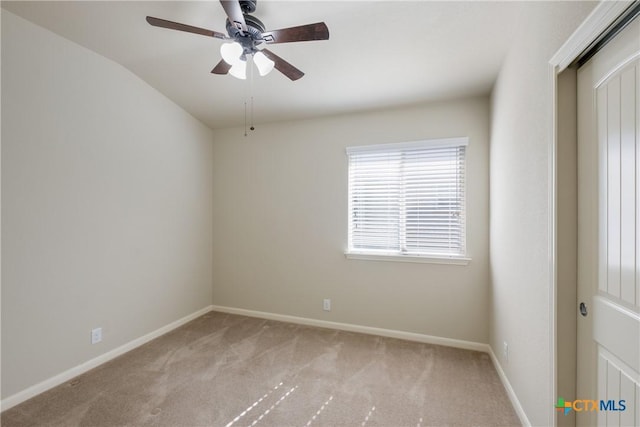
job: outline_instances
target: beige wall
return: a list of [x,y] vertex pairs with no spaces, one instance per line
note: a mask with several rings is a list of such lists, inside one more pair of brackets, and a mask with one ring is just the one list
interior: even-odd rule
[[[492,95],[491,162],[491,307],[490,343],[519,399],[530,422],[535,425],[549,425],[554,417],[550,355],[550,302],[549,181],[550,158],[549,154],[552,120],[552,104],[548,61],[597,3],[569,2],[525,3],[522,6],[522,24],[502,67]],[[504,359],[502,351],[504,340],[509,343],[509,360]]]
[[[7,397],[211,304],[212,214],[212,131],[119,65],[2,10],[2,399]],[[90,345],[90,329],[103,327],[103,343]]]
[[[246,138],[240,128],[214,131],[214,273],[213,302],[217,305],[404,331],[477,342],[488,342],[488,164],[489,100],[483,97],[424,105],[406,109],[274,124],[261,125]],[[468,135],[468,251],[473,260],[468,266],[439,265],[377,261],[347,260],[344,255],[347,242],[347,161],[345,150],[347,146],[386,143]],[[332,312],[322,312],[322,298],[332,298]]]

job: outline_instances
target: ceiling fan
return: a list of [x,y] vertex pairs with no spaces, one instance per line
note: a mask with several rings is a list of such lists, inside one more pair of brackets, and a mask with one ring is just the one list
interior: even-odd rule
[[261,75],[265,75],[275,68],[293,81],[302,77],[305,73],[264,47],[272,44],[329,39],[329,32],[325,23],[321,22],[276,30],[266,31],[262,22],[250,14],[256,11],[257,0],[219,0],[227,16],[226,23],[226,30],[228,35],[218,32],[149,16],[146,17],[147,22],[154,26],[193,33],[229,41],[221,46],[221,54],[223,59],[214,67],[211,73],[218,74],[229,74],[241,79],[246,79],[247,60],[252,59]]

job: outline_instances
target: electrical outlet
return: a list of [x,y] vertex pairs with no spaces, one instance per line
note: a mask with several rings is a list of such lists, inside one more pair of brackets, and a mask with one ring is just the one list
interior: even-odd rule
[[329,299],[324,299],[323,304],[323,310],[326,311],[331,311],[331,300]]
[[508,344],[505,340],[503,343],[503,354],[505,361],[508,361],[509,359],[509,353]]
[[102,328],[96,328],[91,330],[91,343],[94,344],[98,343],[102,341]]

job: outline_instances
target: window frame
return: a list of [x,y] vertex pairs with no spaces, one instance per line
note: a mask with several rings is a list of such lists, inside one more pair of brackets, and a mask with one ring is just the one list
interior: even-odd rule
[[[444,138],[395,143],[353,146],[346,147],[345,152],[347,159],[347,246],[345,253],[347,259],[406,262],[463,265],[468,265],[471,260],[467,251],[467,204],[468,196],[467,192],[468,170],[467,166],[469,137],[456,137],[454,138]],[[463,252],[459,254],[440,254],[436,253],[422,254],[412,254],[381,252],[373,250],[364,250],[351,248],[351,237],[350,229],[352,225],[352,208],[351,179],[350,175],[351,169],[350,155],[354,153],[368,153],[411,150],[423,148],[460,147],[465,146],[463,171],[464,175],[462,195],[463,202],[462,211],[464,222],[462,229],[463,235]],[[402,220],[406,225],[406,219]]]

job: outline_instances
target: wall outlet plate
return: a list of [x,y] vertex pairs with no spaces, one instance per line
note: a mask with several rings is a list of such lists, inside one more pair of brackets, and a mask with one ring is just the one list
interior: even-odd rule
[[329,299],[324,299],[323,304],[323,310],[326,311],[331,311],[331,300]]
[[98,343],[102,341],[102,328],[96,328],[91,330],[91,343],[94,344]]

